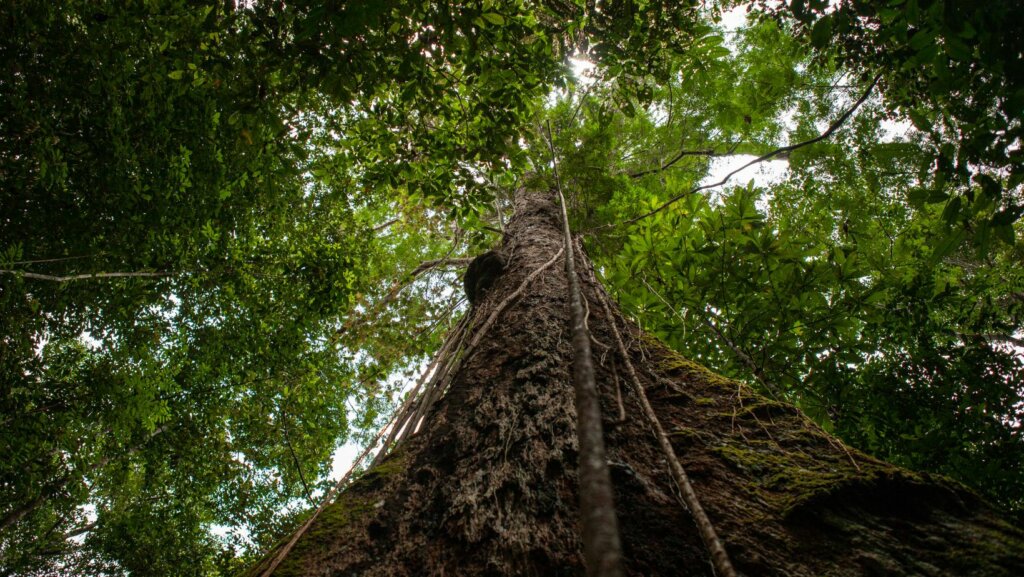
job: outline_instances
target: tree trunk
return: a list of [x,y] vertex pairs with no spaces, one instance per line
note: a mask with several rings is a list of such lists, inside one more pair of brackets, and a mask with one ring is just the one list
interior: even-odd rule
[[[646,393],[737,570],[749,576],[957,575],[1024,576],[1024,536],[972,493],[949,481],[899,469],[843,446],[790,405],[772,401],[684,359],[640,331],[616,310],[611,320],[603,312],[589,260],[577,250],[576,265],[587,302],[608,451],[628,575],[713,575],[708,556],[689,513],[680,502],[664,454],[660,451],[617,354],[610,323],[617,322]],[[274,575],[583,575],[577,488],[577,453],[565,268],[553,265],[531,283],[524,295],[509,306],[450,377],[446,393],[433,406],[422,429],[352,484],[317,518],[277,569]],[[552,257],[562,245],[558,212],[549,195],[521,194],[501,247],[508,265],[471,309],[470,336],[527,275]],[[628,418],[619,423],[616,396],[618,376]],[[258,576],[267,566],[266,560],[250,572]]]

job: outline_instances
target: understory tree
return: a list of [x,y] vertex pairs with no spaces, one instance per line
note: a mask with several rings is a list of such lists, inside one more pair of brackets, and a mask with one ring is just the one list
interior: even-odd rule
[[[731,565],[748,574],[1019,574],[1022,536],[1006,523],[1024,511],[1023,249],[1017,241],[1024,175],[1019,145],[1024,104],[1019,5],[978,6],[965,0],[685,2],[481,0],[473,2],[160,2],[7,2],[0,10],[0,293],[0,574],[200,575],[320,572],[566,574],[596,569],[588,516],[619,519],[607,548],[634,574],[704,574]],[[601,418],[578,414],[571,376],[574,363],[591,364]],[[578,502],[578,465],[589,463],[615,503]],[[331,463],[341,445],[366,449],[340,483]],[[742,164],[776,167],[774,177],[735,173]],[[607,448],[607,458],[592,460],[594,439]]]

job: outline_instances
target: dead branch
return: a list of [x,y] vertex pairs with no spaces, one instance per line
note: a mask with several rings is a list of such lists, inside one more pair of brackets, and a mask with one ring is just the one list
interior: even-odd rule
[[40,280],[63,283],[81,280],[88,280],[114,278],[157,278],[171,276],[175,274],[170,272],[109,272],[87,273],[64,276],[41,274],[24,271],[8,270],[0,270],[0,274],[5,274],[15,276],[20,276],[27,279]]

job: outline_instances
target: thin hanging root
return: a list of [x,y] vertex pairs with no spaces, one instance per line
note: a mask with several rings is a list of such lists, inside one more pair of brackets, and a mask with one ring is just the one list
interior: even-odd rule
[[398,425],[394,416],[389,423],[380,429],[374,438],[364,449],[354,462],[352,466],[326,494],[317,509],[313,513],[292,536],[282,549],[275,555],[268,567],[261,573],[261,577],[270,577],[291,551],[297,542],[313,523],[348,480],[356,469],[358,464],[362,462],[379,442],[390,425]]
[[670,471],[682,496],[684,502],[694,519],[703,542],[710,554],[713,567],[718,577],[738,577],[725,549],[704,509],[693,487],[655,413],[649,401],[632,364],[607,301],[599,287],[597,293],[606,317],[612,329],[621,356],[632,381],[642,408],[670,465]]
[[861,472],[861,468],[848,448],[841,440],[837,441],[819,425],[811,419],[805,415],[804,418],[805,423],[818,430],[825,438],[832,447],[843,451],[851,463],[858,472]]
[[617,369],[617,365],[613,355],[611,362],[612,371],[615,387],[616,399],[618,410],[618,419],[616,424],[621,424],[626,422],[627,418],[622,396],[620,378]]
[[396,418],[387,438],[384,442],[383,446],[380,452],[376,455],[372,465],[376,465],[389,451],[389,449],[403,428],[409,426],[410,414],[417,405],[417,401],[422,401],[422,396],[419,392],[426,379],[433,371],[441,355],[439,353],[431,362],[420,377],[409,396],[396,414]]
[[[436,368],[438,364],[448,358],[451,345],[464,331],[467,317],[463,317],[445,339],[443,344],[426,369],[421,375],[410,395],[396,413],[397,417],[391,430],[381,449],[375,457],[370,466],[378,464],[390,451],[392,443],[399,442],[408,436],[410,427],[415,425],[418,420],[413,418],[411,414],[415,409],[416,413],[432,390],[432,386],[436,379]],[[426,380],[426,385],[422,394],[418,393]],[[428,376],[432,376],[431,380],[427,380]]]
[[564,247],[561,247],[551,259],[533,271],[527,276],[516,290],[502,301],[497,306],[481,327],[474,335],[469,344],[463,357],[466,358],[472,352],[496,321],[498,317],[511,303],[522,295],[531,282],[545,270],[558,261],[564,251]]
[[453,371],[460,359],[459,353],[467,336],[471,321],[471,317],[467,315],[460,324],[447,346],[455,345],[446,351],[436,372],[431,379],[425,392],[423,400],[417,410],[408,429],[401,434],[403,439],[415,433],[420,423],[426,416],[436,401],[441,398],[447,383],[447,378]]
[[588,577],[621,577],[624,573],[622,566],[622,551],[609,468],[604,445],[599,394],[596,387],[594,365],[583,305],[583,297],[575,267],[574,244],[569,223],[566,200],[562,192],[558,175],[558,166],[548,121],[547,126],[547,138],[552,158],[552,172],[561,208],[568,300],[572,331],[572,369],[576,414],[576,429],[578,444],[578,478],[583,554]]

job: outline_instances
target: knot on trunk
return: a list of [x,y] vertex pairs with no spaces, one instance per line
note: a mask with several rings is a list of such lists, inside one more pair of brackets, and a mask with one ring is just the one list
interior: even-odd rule
[[482,296],[494,283],[504,270],[507,263],[506,256],[499,251],[491,250],[476,257],[468,266],[463,279],[466,296],[471,304],[478,302]]

